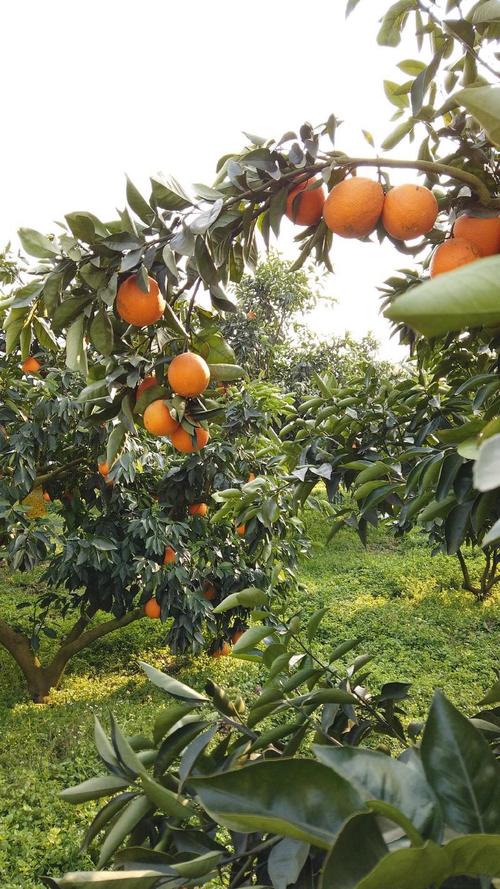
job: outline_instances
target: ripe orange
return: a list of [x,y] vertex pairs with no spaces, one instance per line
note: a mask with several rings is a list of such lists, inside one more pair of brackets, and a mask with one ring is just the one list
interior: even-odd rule
[[251,472],[248,477],[247,482],[247,483],[252,481],[256,479],[255,473]]
[[229,655],[231,652],[231,646],[227,641],[223,641],[219,646],[212,650],[211,656],[216,658]]
[[151,619],[159,619],[161,614],[161,608],[156,598],[151,598],[145,603],[144,608],[144,614]]
[[143,393],[153,386],[157,384],[156,376],[146,376],[138,386],[136,390],[136,402]]
[[247,628],[245,627],[237,627],[233,629],[231,635],[231,642],[234,646],[244,634]]
[[248,320],[255,320],[257,316],[255,312],[253,311],[249,311],[246,316]]
[[164,551],[163,564],[166,565],[175,563],[177,559],[177,555],[175,551],[172,546],[168,545]]
[[154,435],[161,436],[170,435],[178,430],[180,426],[179,422],[173,419],[171,415],[168,407],[163,399],[157,399],[147,406],[144,412],[143,419],[144,425],[147,431]]
[[432,192],[424,186],[409,184],[395,186],[386,194],[382,215],[382,222],[386,231],[394,238],[400,240],[409,240],[419,237],[432,229],[438,214],[438,204]]
[[246,525],[244,524],[240,524],[236,529],[237,533],[240,537],[244,536],[246,532]]
[[179,395],[185,397],[196,397],[203,393],[207,387],[210,379],[210,371],[208,366],[204,359],[198,354],[190,352],[186,352],[175,357],[170,364],[168,370],[168,380],[174,392]]
[[109,473],[109,468],[108,463],[106,461],[98,463],[98,465],[99,473],[104,477],[106,477]]
[[136,283],[135,275],[131,275],[119,287],[116,299],[116,310],[121,319],[128,323],[137,327],[147,326],[160,320],[163,315],[166,303],[160,292],[157,282],[152,277],[148,276],[149,290],[146,294]]
[[216,588],[212,582],[206,582],[202,591],[203,597],[208,601],[212,601],[216,598],[217,592]]
[[476,217],[472,215],[463,214],[455,222],[452,233],[454,238],[464,238],[471,242],[479,249],[482,256],[489,256],[500,252],[500,217]]
[[322,187],[318,187],[311,190],[305,190],[318,180],[313,177],[293,188],[288,195],[286,206],[286,216],[293,222],[298,225],[308,226],[317,224],[321,219],[325,197],[324,191]]
[[40,372],[41,366],[40,362],[32,356],[30,356],[22,362],[22,369],[25,373],[29,373],[36,374]]
[[44,491],[43,495],[43,499],[47,502],[51,502],[51,497],[49,493],[50,492]]
[[328,228],[339,236],[347,238],[361,238],[367,236],[375,229],[384,204],[384,193],[382,187],[379,183],[364,177],[353,177],[344,180],[333,187],[325,202],[323,210],[323,218]]
[[193,516],[198,515],[203,517],[207,515],[209,508],[206,503],[196,503],[189,505],[188,510],[189,515]]
[[170,434],[171,441],[174,447],[179,451],[183,453],[192,453],[201,450],[207,443],[210,436],[208,431],[201,427],[196,427],[196,443],[193,444],[192,436],[180,425],[174,432]]
[[455,269],[463,265],[481,258],[481,254],[476,245],[464,238],[451,238],[437,247],[433,253],[430,265],[430,276],[432,277]]

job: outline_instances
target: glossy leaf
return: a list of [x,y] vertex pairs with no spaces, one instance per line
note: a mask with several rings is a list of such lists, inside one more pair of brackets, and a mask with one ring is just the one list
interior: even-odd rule
[[406,765],[380,752],[347,747],[335,748],[323,745],[318,745],[313,748],[316,756],[323,764],[331,768],[355,786],[364,800],[383,800],[398,809],[413,823],[418,831],[423,832],[429,825],[435,816],[436,798],[425,777],[424,771]]
[[359,814],[350,819],[341,830],[324,862],[320,880],[319,889],[356,889],[360,880],[372,871],[379,861],[387,855],[388,849],[383,839],[376,821],[372,814]]
[[144,662],[140,661],[138,663],[144,671],[151,682],[171,696],[180,700],[192,702],[204,703],[209,702],[207,698],[188,686],[169,676]]
[[292,838],[286,837],[271,848],[267,863],[267,867],[274,889],[287,889],[288,885],[296,883],[300,873],[308,857],[310,846],[309,844]]
[[235,771],[204,778],[191,779],[190,783],[195,789],[208,813],[229,829],[249,834],[255,830],[268,831],[300,840],[327,849],[344,822],[358,811],[362,811],[364,807],[360,797],[350,784],[331,770],[312,760],[292,760],[260,762]]
[[434,697],[422,739],[422,762],[428,781],[439,801],[445,822],[455,831],[463,833],[477,833],[500,832],[500,767],[482,734],[438,691]]
[[430,337],[467,328],[500,324],[500,257],[492,256],[465,265],[451,272],[447,272],[408,290],[394,301],[383,314],[391,320],[404,322],[425,336]]

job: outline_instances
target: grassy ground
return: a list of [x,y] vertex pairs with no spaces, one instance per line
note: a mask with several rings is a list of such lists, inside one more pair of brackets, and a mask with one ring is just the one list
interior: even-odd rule
[[[453,559],[431,556],[417,538],[399,545],[383,532],[374,535],[366,551],[350,533],[340,534],[326,549],[321,545],[326,529],[319,517],[311,517],[310,526],[317,544],[309,561],[301,567],[304,589],[292,606],[305,615],[324,604],[330,609],[318,637],[318,652],[350,637],[362,636],[361,650],[373,655],[371,685],[376,687],[383,681],[399,679],[414,682],[408,717],[422,717],[436,685],[467,711],[472,713],[485,688],[493,681],[500,647],[500,593],[480,607],[460,587],[460,577]],[[144,621],[98,643],[73,661],[60,691],[52,694],[48,706],[28,704],[17,669],[0,650],[0,869],[2,889],[41,889],[40,875],[91,866],[91,860],[77,851],[93,805],[73,809],[57,799],[58,790],[94,775],[97,765],[92,742],[92,719],[94,712],[105,722],[111,709],[127,733],[144,732],[163,699],[160,693],[145,682],[136,667],[139,657],[158,666],[174,666],[167,650],[162,647],[162,629],[156,622]],[[259,679],[255,667],[229,659],[211,660],[201,657],[182,665],[178,677],[199,688],[208,672],[216,682],[249,692]],[[16,601],[27,597],[18,577],[0,576],[1,614],[12,615]]]

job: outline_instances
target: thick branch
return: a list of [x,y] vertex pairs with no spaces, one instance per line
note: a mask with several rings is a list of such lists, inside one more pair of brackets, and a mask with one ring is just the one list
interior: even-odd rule
[[456,554],[459,561],[463,576],[464,581],[463,588],[476,593],[476,589],[472,585],[469,572],[463,555],[460,549],[458,549]]
[[33,483],[33,488],[42,485],[55,478],[68,472],[85,461],[86,457],[80,457],[71,461],[64,466],[50,471],[36,477]]
[[[98,639],[143,617],[144,617],[144,611],[142,607],[126,613],[120,618],[116,618],[96,626],[76,637],[64,642],[61,646],[52,663],[60,658],[66,662],[77,653],[90,645]],[[73,637],[73,630],[69,635]]]

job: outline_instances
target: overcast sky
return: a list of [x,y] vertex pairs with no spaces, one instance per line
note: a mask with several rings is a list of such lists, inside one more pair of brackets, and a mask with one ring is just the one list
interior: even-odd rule
[[[2,138],[0,176],[0,245],[11,239],[21,224],[47,232],[69,211],[88,209],[105,219],[124,203],[124,173],[147,192],[148,176],[162,170],[183,182],[212,181],[218,157],[243,145],[242,130],[274,138],[308,120],[317,125],[333,112],[344,121],[337,144],[343,151],[372,154],[360,131],[364,127],[380,142],[391,129],[391,107],[383,94],[383,78],[396,79],[395,61],[415,53],[415,48],[390,50],[376,46],[377,20],[388,5],[387,0],[363,0],[346,24],[344,18],[345,0],[316,0],[312,3],[278,0],[226,0],[169,2],[165,0],[86,0],[85,4],[74,0],[3,0],[0,64],[2,91]],[[406,261],[392,247],[362,244],[335,237],[331,256],[337,273],[326,283],[326,291],[339,299],[335,307],[318,309],[313,325],[325,336],[350,330],[357,338],[372,330],[381,342],[383,356],[397,358],[405,354],[389,337],[389,326],[378,314],[377,284]],[[292,225],[287,223],[279,244],[284,254],[293,258]],[[411,156],[414,150],[404,141],[398,148],[399,156]],[[415,181],[415,172],[409,171],[393,181]]]

